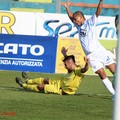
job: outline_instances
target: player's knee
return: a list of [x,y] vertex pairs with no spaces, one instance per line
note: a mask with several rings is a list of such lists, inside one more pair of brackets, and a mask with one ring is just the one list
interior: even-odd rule
[[43,80],[44,84],[49,84],[49,78],[46,78]]
[[40,91],[44,91],[44,87],[45,85],[44,84],[40,85],[41,84],[37,85],[38,90]]

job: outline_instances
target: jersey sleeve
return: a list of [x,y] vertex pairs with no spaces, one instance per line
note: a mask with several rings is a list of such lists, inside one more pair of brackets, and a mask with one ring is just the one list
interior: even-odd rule
[[81,73],[81,67],[80,66],[75,69],[75,74],[79,76],[83,76],[84,74],[85,73]]
[[88,22],[91,24],[89,25],[95,26],[96,25],[98,20],[96,16],[96,14],[94,14],[90,19],[89,17]]

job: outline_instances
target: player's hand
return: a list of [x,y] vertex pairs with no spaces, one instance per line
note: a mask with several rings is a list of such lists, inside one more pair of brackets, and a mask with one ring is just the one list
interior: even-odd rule
[[84,60],[85,62],[89,64],[89,57],[88,59],[85,55]]
[[64,47],[62,47],[61,52],[64,56],[64,57],[67,56],[67,51],[69,50]]
[[67,2],[64,4],[65,8],[67,8],[73,3],[71,2]]

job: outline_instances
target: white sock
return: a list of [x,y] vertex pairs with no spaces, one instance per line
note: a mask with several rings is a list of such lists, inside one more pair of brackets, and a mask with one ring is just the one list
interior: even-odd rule
[[115,95],[115,91],[110,80],[107,78],[103,79],[102,81],[105,86],[109,91],[111,93],[114,95]]

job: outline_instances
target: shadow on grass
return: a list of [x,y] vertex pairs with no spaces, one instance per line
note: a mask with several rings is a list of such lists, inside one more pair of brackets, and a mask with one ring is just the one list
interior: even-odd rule
[[[95,98],[98,97],[102,99],[111,99],[111,95],[101,94],[97,94],[83,93],[76,93],[75,96],[80,96],[93,97]],[[37,93],[37,92],[30,90],[22,88],[16,87],[10,86],[12,87],[8,86],[10,87],[6,86],[0,86],[0,90],[8,90],[13,91],[26,92],[33,92]],[[67,96],[71,96],[69,95],[68,95]],[[65,96],[67,95],[63,95]],[[39,93],[39,92],[38,91],[38,93]],[[51,94],[52,94],[52,93],[51,92]],[[55,93],[55,95],[56,95],[56,94]],[[74,95],[73,94],[73,96],[74,96]]]
[[102,99],[111,99],[111,95],[101,94],[96,94],[84,93],[78,93],[74,95],[77,96],[81,96],[94,97],[98,97]]
[[12,87],[8,86],[10,87],[6,86],[0,86],[0,90],[8,90],[13,91],[26,92],[35,92],[27,89],[25,89],[21,87],[22,88],[16,87],[10,86]]

